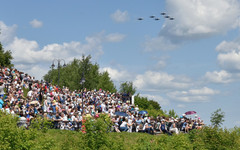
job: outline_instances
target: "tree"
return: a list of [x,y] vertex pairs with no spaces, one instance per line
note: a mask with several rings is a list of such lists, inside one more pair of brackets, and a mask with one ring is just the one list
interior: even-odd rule
[[170,118],[171,117],[177,118],[178,116],[176,112],[175,113],[174,109],[171,110],[170,109],[168,114]]
[[112,81],[109,76],[109,73],[106,71],[102,73],[100,73],[98,88],[99,90],[100,88],[105,90],[108,91],[116,92],[116,89]]
[[4,51],[4,50],[1,43],[0,44],[0,66],[11,67],[13,67],[13,63],[12,65],[11,61],[13,59],[12,54],[10,50]]
[[139,96],[139,93],[138,95],[134,97],[135,103],[137,105],[141,108],[144,109],[151,109],[149,108],[156,110],[160,110],[161,108],[161,107],[158,102],[154,101],[155,100],[150,100],[146,97],[143,97]]
[[[75,59],[64,67],[60,67],[60,80],[59,85],[60,87],[65,86],[72,90],[81,90],[79,89],[85,88],[89,90],[100,89],[100,88],[106,91],[115,92],[116,92],[116,89],[111,79],[110,78],[108,73],[106,72],[101,73],[99,70],[99,65],[96,63],[92,63],[91,61],[91,57],[89,54],[87,57],[83,55],[81,59]],[[56,69],[52,69],[44,76],[44,80],[49,81],[53,84],[57,84],[58,78],[58,70]],[[80,83],[83,76],[84,74],[85,82],[81,85]]]
[[210,120],[213,126],[216,127],[220,127],[223,123],[225,120],[224,121],[225,113],[223,112],[222,111],[220,108],[218,109],[214,112],[211,114],[211,120]]
[[133,82],[126,82],[128,81],[125,82],[120,85],[120,91],[121,93],[125,93],[130,95],[134,95],[136,91],[136,89],[133,85]]

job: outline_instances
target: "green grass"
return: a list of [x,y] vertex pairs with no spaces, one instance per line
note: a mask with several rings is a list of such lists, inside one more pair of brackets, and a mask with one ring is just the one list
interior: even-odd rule
[[[211,128],[207,128],[206,130],[200,132],[200,130],[190,134],[183,134],[171,136],[165,135],[164,134],[158,135],[152,135],[145,133],[125,133],[127,132],[121,133],[108,133],[106,139],[107,137],[112,147],[103,147],[103,149],[122,149],[126,150],[137,149],[234,149],[240,149],[240,130],[238,127],[233,131],[219,130]],[[81,132],[61,130],[49,130],[42,136],[46,136],[54,140],[55,146],[51,149],[77,149],[81,148],[84,149],[88,149],[86,144],[87,140],[86,138],[86,134],[82,134]]]

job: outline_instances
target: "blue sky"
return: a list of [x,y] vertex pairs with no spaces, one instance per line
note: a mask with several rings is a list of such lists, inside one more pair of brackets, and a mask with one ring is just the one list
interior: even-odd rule
[[[54,58],[63,58],[68,62],[76,58],[81,58],[81,54],[92,55],[93,61],[99,63],[102,72],[107,70],[117,87],[124,81],[132,81],[141,95],[146,96],[159,102],[164,110],[174,109],[180,115],[189,110],[194,110],[209,125],[211,113],[220,107],[226,114],[225,121],[223,126],[229,128],[240,125],[239,109],[240,87],[240,40],[239,33],[240,17],[240,2],[236,0],[167,0],[163,1],[155,0],[148,2],[143,0],[119,1],[102,0],[86,1],[78,0],[66,1],[62,0],[22,1],[12,0],[2,2],[0,6],[0,27],[1,31],[0,40],[6,50],[10,49],[13,53],[15,67],[28,73],[39,79],[47,72]],[[165,19],[159,13],[164,12],[176,19],[173,20]],[[153,15],[161,19],[157,21],[148,17]],[[139,21],[139,16],[144,19]]]

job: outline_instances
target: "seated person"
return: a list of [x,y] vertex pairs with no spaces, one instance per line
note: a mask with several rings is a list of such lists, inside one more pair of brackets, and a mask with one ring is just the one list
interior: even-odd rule
[[152,124],[151,126],[151,122],[150,124],[146,119],[145,128],[145,132],[146,132],[153,135],[154,134],[154,130]]
[[166,132],[168,135],[172,135],[167,129],[164,119],[163,121],[162,119],[160,127],[160,131],[165,134]]
[[127,131],[128,130],[128,126],[130,126],[130,124],[128,124],[128,118],[127,120],[124,116],[122,122],[120,126],[120,131]]
[[174,121],[171,126],[169,131],[172,133],[180,134],[179,133],[179,132],[176,125],[177,121],[178,120],[174,120]]

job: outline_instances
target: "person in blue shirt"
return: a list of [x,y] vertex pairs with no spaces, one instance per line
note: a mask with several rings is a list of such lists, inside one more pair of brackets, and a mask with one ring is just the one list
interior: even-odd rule
[[166,132],[168,135],[172,135],[167,129],[164,119],[163,121],[162,119],[160,127],[160,131],[165,134]]
[[4,103],[2,99],[2,96],[0,96],[0,108],[1,110]]

